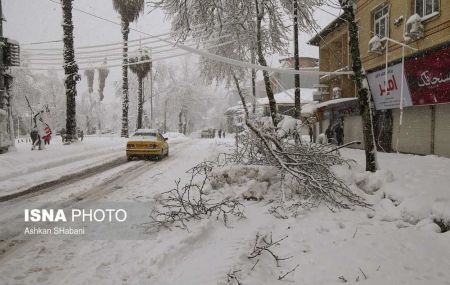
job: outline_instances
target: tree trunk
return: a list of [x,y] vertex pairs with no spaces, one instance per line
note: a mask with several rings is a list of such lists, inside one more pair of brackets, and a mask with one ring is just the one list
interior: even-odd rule
[[[251,74],[252,91],[253,99],[252,110],[252,114],[255,114],[256,112],[256,104],[257,100],[256,95],[256,70],[253,68],[252,67]],[[252,64],[255,64],[256,58],[255,52],[253,48],[252,47],[251,58]]]
[[[272,88],[268,71],[263,71],[263,76],[265,85],[266,93],[269,103],[270,115],[272,119],[274,126],[277,126],[278,122],[277,113],[277,107]],[[259,64],[263,66],[268,66],[262,50],[261,23],[264,16],[264,11],[262,10],[260,11],[258,0],[255,0],[257,16],[256,34],[257,38],[257,48],[258,58]],[[264,9],[262,4],[260,9]]]
[[138,77],[138,107],[137,122],[136,127],[137,129],[141,129],[142,128],[143,116],[143,79],[142,77]]
[[80,78],[78,71],[78,67],[75,61],[73,35],[72,6],[72,0],[62,0],[63,20],[63,29],[64,37],[63,35],[64,49],[64,62],[66,97],[66,137],[68,141],[76,139],[76,101],[75,99],[77,94],[76,83]]
[[123,45],[123,54],[122,77],[122,124],[121,137],[129,137],[128,122],[129,96],[128,87],[128,65],[127,67],[128,61],[127,56],[128,50],[128,45],[127,40],[128,42],[129,28],[129,22],[122,18],[121,25],[122,29]]
[[[294,0],[294,28],[293,26],[294,34],[294,58],[295,62],[294,67],[295,71],[300,69],[299,54],[299,46],[298,23],[298,1]],[[295,112],[295,116],[297,119],[301,119],[301,107],[300,80],[300,76],[299,74],[295,74],[295,103],[294,108]]]
[[367,80],[365,74],[363,74],[359,46],[358,28],[355,19],[355,15],[354,8],[351,0],[339,0],[341,6],[344,12],[343,16],[346,20],[348,24],[349,39],[349,43],[352,62],[352,67],[354,74],[355,82],[358,94],[360,110],[360,115],[362,116],[365,153],[366,157],[366,171],[374,172],[378,169],[377,156],[373,127],[372,115],[370,105],[369,90],[364,86],[363,81]]

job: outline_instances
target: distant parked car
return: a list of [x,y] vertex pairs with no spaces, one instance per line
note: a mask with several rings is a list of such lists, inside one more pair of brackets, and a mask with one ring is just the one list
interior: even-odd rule
[[159,160],[163,158],[164,156],[168,156],[169,152],[169,146],[167,142],[168,139],[163,137],[157,130],[149,129],[138,129],[132,137],[128,140],[126,150],[127,159],[131,160],[136,157],[137,158],[155,158]]
[[201,133],[201,138],[214,138],[214,130],[212,129],[204,129],[206,130],[202,130]]

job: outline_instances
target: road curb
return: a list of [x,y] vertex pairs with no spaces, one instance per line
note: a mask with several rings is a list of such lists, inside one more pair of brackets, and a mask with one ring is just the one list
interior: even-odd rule
[[126,163],[127,162],[126,157],[120,157],[111,161],[98,165],[76,172],[62,176],[56,179],[44,182],[22,190],[9,194],[0,197],[0,202],[4,202],[29,194],[33,193],[38,192],[47,188],[55,186],[59,184],[66,183],[73,181],[76,179],[88,177],[96,174],[96,173],[108,170]]

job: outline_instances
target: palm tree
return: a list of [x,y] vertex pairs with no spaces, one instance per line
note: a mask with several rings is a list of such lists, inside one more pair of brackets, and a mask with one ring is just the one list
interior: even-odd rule
[[143,12],[144,8],[145,0],[112,0],[114,9],[121,15],[121,28],[123,40],[123,54],[122,77],[122,124],[121,137],[128,137],[128,101],[129,103],[128,94],[128,69],[127,65],[128,63],[127,56],[128,50],[128,46],[129,24],[137,20],[141,12]]
[[[136,128],[138,129],[142,128],[143,114],[143,106],[144,102],[143,89],[143,80],[148,74],[151,70],[152,64],[150,61],[150,57],[147,53],[139,57],[131,58],[129,59],[130,65],[130,70],[137,75],[138,79],[138,111]],[[137,64],[131,64],[135,62]]]
[[76,83],[80,79],[80,75],[78,73],[78,67],[75,61],[73,35],[72,6],[73,0],[62,0],[63,20],[63,25],[64,59],[65,82],[66,92],[66,138],[68,142],[76,138],[76,101],[75,99],[77,94]]

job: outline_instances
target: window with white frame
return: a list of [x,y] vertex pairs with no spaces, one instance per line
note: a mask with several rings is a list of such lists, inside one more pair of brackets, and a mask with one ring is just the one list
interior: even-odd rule
[[375,34],[381,38],[390,36],[389,35],[389,5],[386,5],[381,7],[374,11],[373,16],[374,29],[373,30]]
[[428,18],[438,14],[439,12],[439,1],[441,0],[415,0],[415,13],[422,17],[423,18]]

